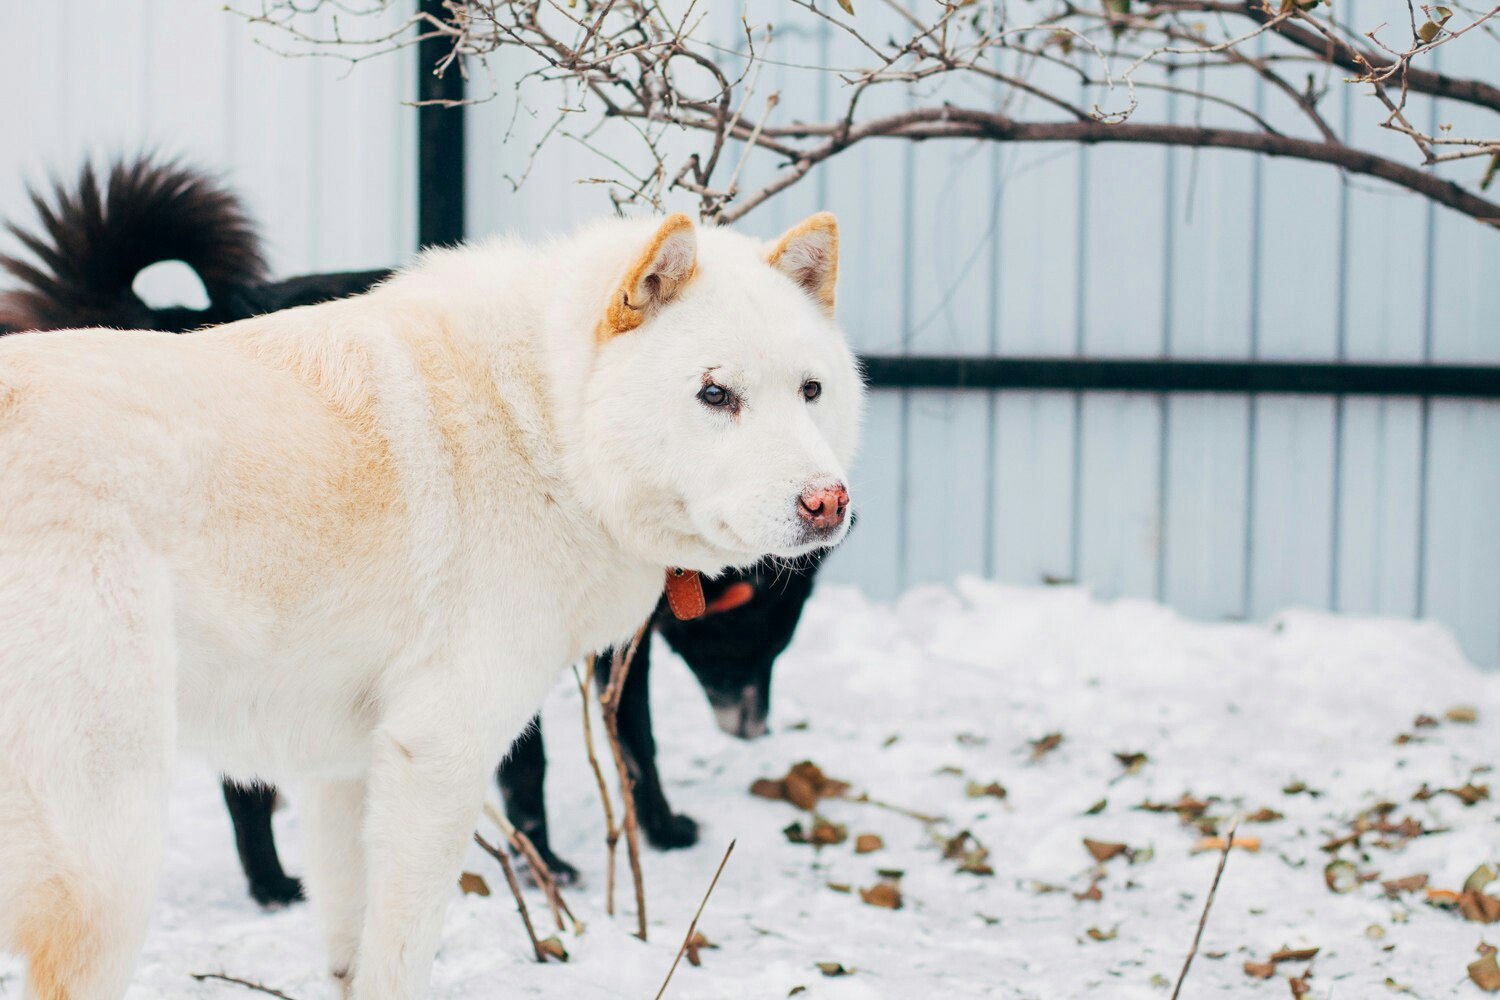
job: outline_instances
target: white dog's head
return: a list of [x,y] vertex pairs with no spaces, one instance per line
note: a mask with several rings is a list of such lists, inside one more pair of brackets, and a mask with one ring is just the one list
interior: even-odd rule
[[612,260],[613,279],[598,301],[592,361],[579,411],[579,434],[590,495],[620,540],[686,568],[716,571],[730,565],[747,565],[768,554],[791,558],[841,541],[853,515],[846,471],[856,448],[864,390],[855,361],[833,319],[839,233],[832,214],[812,216],[769,246],[722,229],[697,229],[685,215],[670,216],[642,243],[639,230],[631,232],[628,263]]

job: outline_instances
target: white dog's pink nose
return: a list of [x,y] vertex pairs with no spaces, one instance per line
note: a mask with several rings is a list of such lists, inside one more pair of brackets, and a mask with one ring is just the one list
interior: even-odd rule
[[839,526],[845,518],[849,500],[847,489],[842,483],[831,486],[823,486],[810,489],[800,495],[798,507],[798,513],[801,520],[811,528],[821,531],[829,531]]

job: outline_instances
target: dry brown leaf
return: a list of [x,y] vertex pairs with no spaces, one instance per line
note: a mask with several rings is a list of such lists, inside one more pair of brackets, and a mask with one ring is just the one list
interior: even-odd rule
[[902,896],[898,887],[889,882],[880,882],[868,889],[860,888],[859,894],[863,902],[872,906],[896,910],[901,909],[903,905]]
[[[1216,852],[1225,850],[1224,838],[1215,836],[1203,838],[1196,842],[1192,848],[1192,853]],[[1261,847],[1260,837],[1250,836],[1234,836],[1230,849],[1237,849],[1252,853],[1258,853]]]
[[1418,874],[1398,879],[1382,882],[1382,887],[1388,897],[1395,898],[1404,893],[1420,891],[1426,887],[1429,879],[1428,874]]
[[969,798],[991,797],[1004,800],[1008,794],[1006,789],[997,782],[990,782],[986,786],[974,781],[967,783],[966,793]]
[[1095,860],[1102,863],[1128,852],[1128,846],[1123,843],[1099,841],[1084,837],[1083,844],[1086,849]]
[[811,828],[806,830],[800,823],[793,823],[782,830],[789,842],[796,844],[810,844],[816,847],[832,846],[844,842],[847,838],[847,828],[843,825],[833,823],[819,816],[814,815]]
[[1123,768],[1126,775],[1133,775],[1139,773],[1149,759],[1147,754],[1143,752],[1115,752],[1113,755]]
[[852,0],[837,0],[838,4],[844,11],[848,15],[853,16],[855,12],[853,7]]
[[840,963],[834,962],[820,962],[814,964],[825,977],[837,977],[846,976],[852,974],[854,970],[847,968]]
[[881,837],[870,832],[856,836],[854,849],[857,854],[867,854],[882,849],[884,845]]
[[1248,961],[1244,963],[1243,968],[1246,975],[1258,979],[1270,979],[1276,972],[1275,964],[1270,962],[1262,963]]
[[1102,892],[1099,887],[1099,881],[1092,882],[1088,889],[1081,893],[1074,893],[1075,900],[1097,902],[1103,900]]
[[1485,888],[1496,880],[1497,876],[1494,870],[1488,864],[1482,864],[1467,877],[1462,888],[1464,892],[1482,892]]
[[1477,986],[1486,992],[1500,992],[1500,965],[1498,965],[1494,948],[1481,944],[1481,956],[1467,966],[1468,975]]
[[1306,996],[1311,990],[1310,980],[1311,974],[1305,974],[1301,977],[1294,977],[1289,980],[1289,985],[1291,994],[1294,999]]
[[464,871],[459,878],[459,886],[464,895],[474,894],[483,897],[488,897],[491,893],[486,881],[480,874]]
[[772,800],[785,800],[785,792],[782,782],[771,779],[761,778],[753,782],[749,790],[752,795]]
[[1500,920],[1500,899],[1481,892],[1467,891],[1461,894],[1458,906],[1460,913],[1469,921],[1487,924],[1493,924]]
[[812,811],[820,799],[842,797],[849,789],[848,783],[827,777],[818,766],[809,761],[803,761],[790,768],[786,776],[780,779],[759,779],[750,786],[750,792],[758,797],[788,801],[807,811]]
[[1438,726],[1438,720],[1426,714],[1423,714],[1416,717],[1413,723],[1414,728],[1432,728]]
[[1450,890],[1428,889],[1426,895],[1426,901],[1430,904],[1445,907],[1457,906],[1461,900],[1461,894]]
[[1284,818],[1284,814],[1273,809],[1267,808],[1263,808],[1244,817],[1244,822],[1251,823],[1267,823],[1279,821]]
[[718,949],[717,945],[708,940],[701,932],[695,931],[684,946],[684,953],[690,964],[695,967],[701,966],[701,951],[707,949]]
[[1106,942],[1116,939],[1118,932],[1118,928],[1112,928],[1107,931],[1102,930],[1096,927],[1089,927],[1085,933],[1090,939],[1099,942]]
[[538,947],[544,957],[550,957],[566,963],[570,957],[562,943],[555,935],[538,942]]
[[1285,948],[1272,954],[1270,958],[1271,963],[1309,961],[1319,953],[1319,947],[1301,949],[1293,949]]
[[839,893],[847,894],[852,891],[852,885],[845,883],[841,883],[827,882],[827,887]]
[[1451,722],[1462,724],[1474,724],[1477,720],[1477,709],[1472,706],[1456,706],[1447,710],[1445,716]]
[[1052,732],[1036,740],[1029,741],[1032,751],[1032,761],[1039,761],[1047,754],[1055,750],[1062,744],[1064,737],[1060,732]]

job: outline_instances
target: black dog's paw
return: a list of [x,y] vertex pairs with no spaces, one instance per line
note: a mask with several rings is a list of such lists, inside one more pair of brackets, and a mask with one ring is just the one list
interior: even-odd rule
[[[553,854],[549,849],[538,846],[537,849],[542,861],[549,869],[556,885],[560,887],[572,887],[579,883],[579,873],[575,867]],[[528,877],[533,884],[538,884],[535,876],[528,872]]]
[[652,846],[664,850],[690,847],[698,842],[699,830],[697,822],[689,816],[681,814],[666,814],[665,818],[658,818],[649,823],[644,824],[648,840]]
[[262,906],[268,908],[277,908],[291,905],[304,899],[303,886],[298,878],[281,875],[253,880],[250,884],[250,893],[253,899]]

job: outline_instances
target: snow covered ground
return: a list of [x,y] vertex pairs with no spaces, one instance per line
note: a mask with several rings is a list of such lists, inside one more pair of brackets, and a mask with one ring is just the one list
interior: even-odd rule
[[[496,864],[475,848],[466,863],[495,890],[487,897],[455,893],[433,982],[434,997],[653,998],[730,838],[739,842],[699,927],[718,948],[677,970],[668,995],[678,998],[824,997],[1166,998],[1179,972],[1219,856],[1194,852],[1199,826],[1270,810],[1284,817],[1239,826],[1261,849],[1232,851],[1184,997],[1291,997],[1288,980],[1311,967],[1310,998],[1480,997],[1464,971],[1483,937],[1500,944],[1500,924],[1487,927],[1426,903],[1423,891],[1388,898],[1380,882],[1425,873],[1432,888],[1457,890],[1481,863],[1500,864],[1500,810],[1494,797],[1472,803],[1500,755],[1500,678],[1467,665],[1444,629],[1429,625],[1289,612],[1267,626],[1194,624],[1148,602],[1098,602],[1076,588],[1020,589],[965,579],[952,589],[919,589],[891,607],[833,586],[819,592],[777,673],[772,736],[749,745],[721,736],[686,670],[663,654],[656,669],[655,706],[663,772],[673,804],[702,823],[701,845],[683,853],[644,852],[651,943],[636,941],[627,875],[614,919],[603,915],[602,815],[580,746],[577,693],[563,683],[547,706],[554,846],[583,870],[586,883],[566,894],[586,932],[563,936],[571,961],[536,965]],[[161,899],[131,997],[256,997],[240,986],[189,979],[189,972],[218,972],[258,981],[300,999],[327,996],[313,919],[306,906],[264,914],[246,898],[214,777],[184,763],[173,803],[172,836]],[[747,792],[755,778],[778,777],[804,759],[852,786],[845,797],[822,800],[818,815],[847,828],[848,841],[821,848],[789,842],[782,829],[808,814]],[[880,883],[879,870],[900,870],[901,910],[866,905],[857,891]],[[1332,854],[1320,848],[1384,801],[1383,827]],[[942,847],[964,829],[989,851],[970,865],[993,874],[962,872]],[[278,820],[284,859],[300,871],[296,790]],[[1320,949],[1312,961],[1283,962],[1266,981],[1244,972],[1283,947]],[[18,964],[0,958],[0,997],[20,996]],[[1084,838],[1131,849],[1098,865]],[[884,848],[858,855],[854,837],[877,833]],[[942,820],[931,823],[856,798],[860,795]],[[541,894],[528,889],[534,920],[549,921]],[[1449,721],[1447,711],[1472,707],[1478,722]],[[851,974],[826,977],[816,963],[840,963]],[[1179,811],[1141,811],[1145,802],[1183,805]]]

